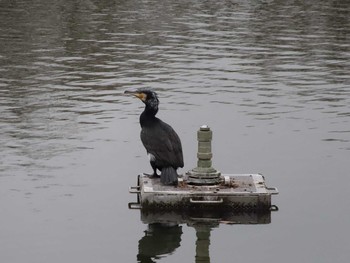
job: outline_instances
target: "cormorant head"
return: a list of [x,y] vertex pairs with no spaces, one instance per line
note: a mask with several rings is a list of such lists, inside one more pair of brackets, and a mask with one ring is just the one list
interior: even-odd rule
[[154,90],[149,89],[141,88],[143,89],[131,90],[127,90],[123,93],[128,94],[130,94],[138,98],[148,107],[156,111],[158,111],[158,107],[159,101],[156,92],[152,91]]

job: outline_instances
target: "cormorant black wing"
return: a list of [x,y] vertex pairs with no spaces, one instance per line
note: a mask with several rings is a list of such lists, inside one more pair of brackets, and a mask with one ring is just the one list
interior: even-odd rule
[[171,126],[156,118],[156,120],[151,126],[142,127],[141,134],[141,140],[148,153],[152,154],[155,158],[155,162],[157,167],[164,167],[171,166],[175,168],[184,166],[181,142],[178,136]]

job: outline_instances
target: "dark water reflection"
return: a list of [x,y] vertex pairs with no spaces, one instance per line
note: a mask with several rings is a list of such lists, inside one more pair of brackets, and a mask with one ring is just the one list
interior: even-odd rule
[[[271,185],[282,190],[277,199],[281,209],[269,225],[258,228],[241,227],[235,228],[221,227],[213,229],[211,257],[220,262],[229,262],[233,254],[231,248],[222,253],[219,244],[224,242],[244,251],[255,245],[257,252],[245,257],[235,254],[236,260],[294,261],[345,262],[349,212],[347,199],[350,149],[350,39],[350,7],[348,1],[281,1],[277,0],[175,1],[159,0],[71,1],[19,1],[1,0],[0,9],[0,206],[3,211],[0,221],[1,242],[0,259],[5,262],[39,262],[46,258],[55,258],[61,250],[67,259],[83,262],[135,261],[138,241],[143,230],[136,215],[127,210],[127,201],[132,199],[126,191],[135,182],[136,174],[149,168],[139,141],[138,116],[142,105],[121,95],[126,88],[150,86],[158,91],[161,101],[160,116],[176,127],[184,145],[186,170],[193,168],[195,161],[194,133],[200,124],[208,123],[215,132],[215,166],[225,172],[263,172]],[[192,249],[185,249],[195,244],[192,228],[183,226],[180,253],[169,255],[168,260],[193,261]],[[133,248],[120,250],[127,243]],[[270,242],[258,243],[259,237]],[[332,207],[332,212],[325,211],[325,207]],[[283,242],[285,236],[291,237]]]
[[180,246],[183,232],[181,225],[186,224],[190,229],[194,229],[196,237],[195,244],[195,255],[192,262],[210,263],[210,243],[211,231],[223,224],[233,225],[246,224],[267,224],[271,223],[271,212],[259,213],[229,212],[206,212],[202,213],[194,212],[190,213],[170,212],[160,212],[158,213],[145,211],[141,211],[141,219],[143,223],[148,224],[148,228],[144,232],[144,236],[139,240],[137,260],[142,263],[149,262],[155,262],[159,259],[175,253]]

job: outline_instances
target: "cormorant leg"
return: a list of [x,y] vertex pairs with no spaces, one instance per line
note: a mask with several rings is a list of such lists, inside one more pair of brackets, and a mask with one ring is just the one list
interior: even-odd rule
[[154,162],[150,162],[151,165],[153,170],[153,174],[149,174],[143,173],[146,175],[151,178],[155,178],[160,177],[157,173],[156,171],[157,169]]

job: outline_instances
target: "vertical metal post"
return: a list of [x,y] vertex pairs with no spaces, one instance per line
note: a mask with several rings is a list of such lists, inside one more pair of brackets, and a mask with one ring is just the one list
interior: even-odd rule
[[206,124],[200,127],[197,133],[198,147],[197,159],[198,157],[197,167],[188,172],[188,184],[205,185],[214,185],[220,183],[220,177],[221,173],[212,167],[212,154],[211,150],[212,132]]

